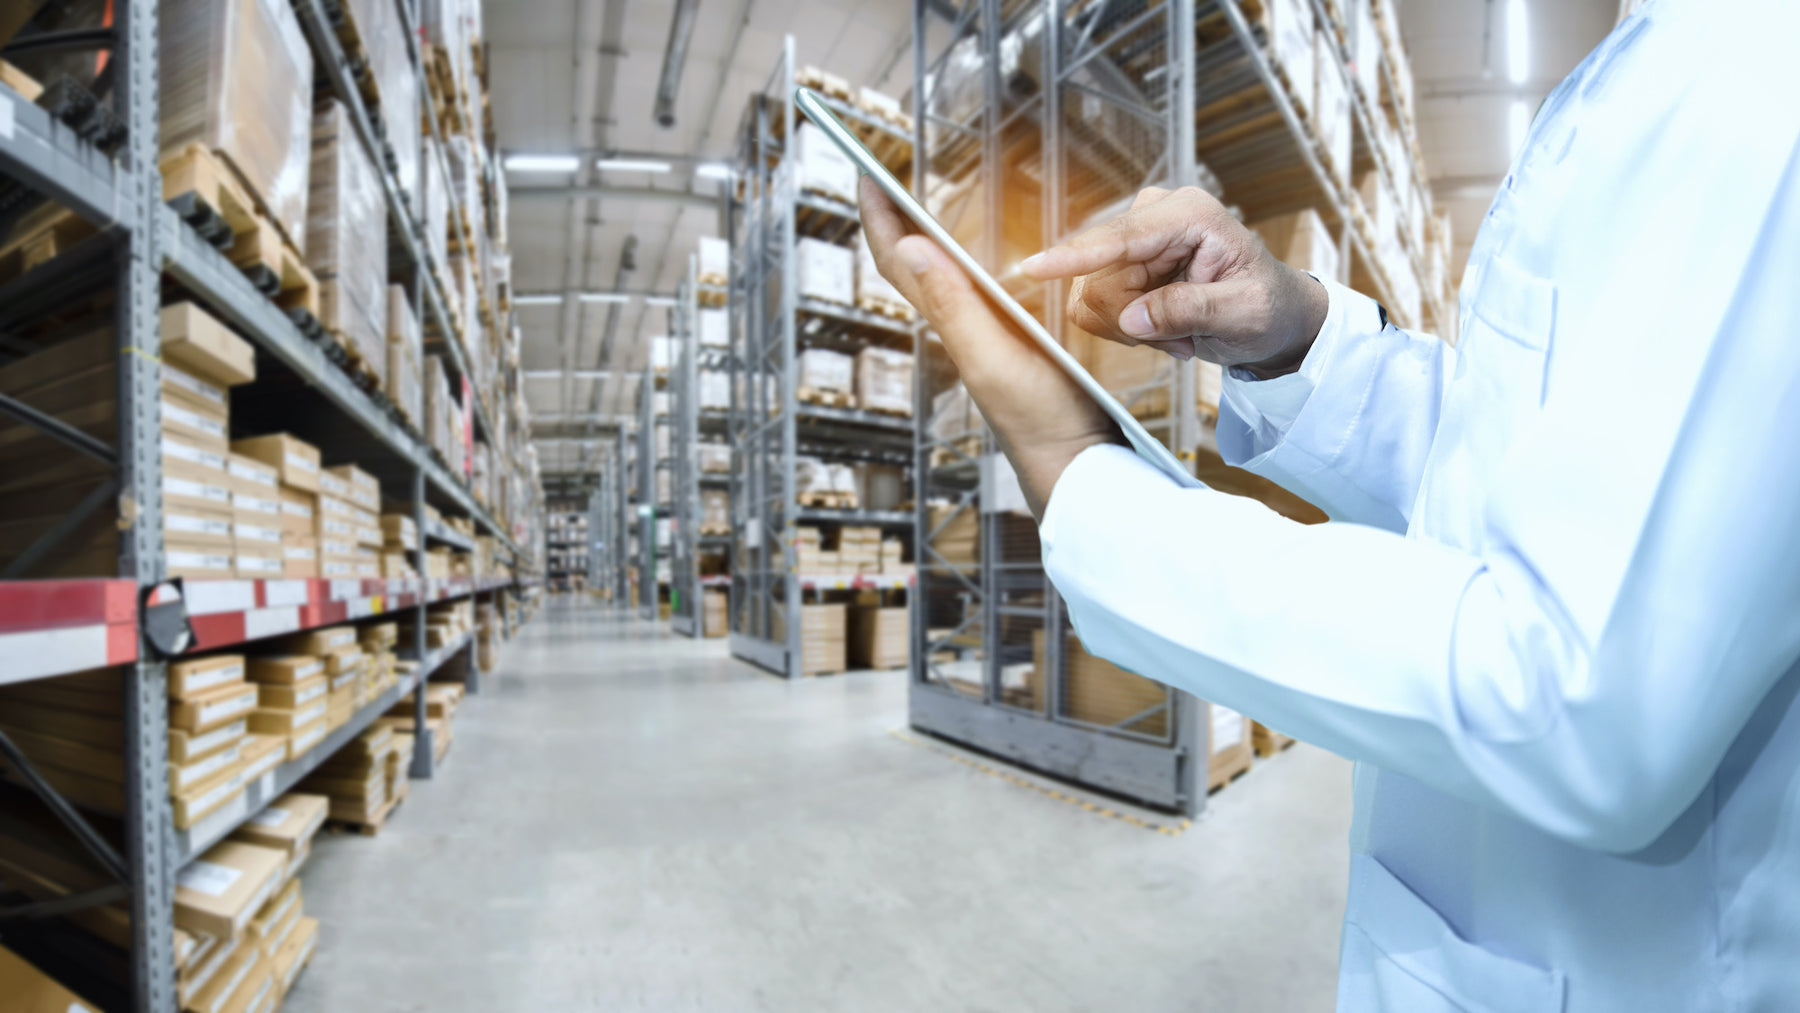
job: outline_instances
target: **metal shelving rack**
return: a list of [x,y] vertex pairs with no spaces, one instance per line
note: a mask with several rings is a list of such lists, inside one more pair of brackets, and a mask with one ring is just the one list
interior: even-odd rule
[[[424,443],[338,368],[326,352],[163,201],[158,161],[157,2],[123,0],[108,40],[113,77],[112,110],[124,139],[110,158],[75,129],[0,84],[0,175],[90,221],[103,234],[0,287],[0,301],[13,321],[34,319],[79,288],[116,292],[117,436],[111,447],[9,398],[0,398],[0,411],[107,465],[115,476],[102,487],[134,506],[119,524],[119,578],[51,581],[0,579],[0,682],[47,678],[100,666],[121,665],[125,678],[123,847],[116,847],[16,754],[7,758],[87,853],[119,883],[54,902],[43,915],[129,898],[131,928],[130,977],[120,1003],[136,1010],[175,1013],[173,898],[177,871],[272,797],[285,790],[453,656],[470,648],[470,639],[435,650],[425,648],[426,608],[433,602],[505,591],[513,579],[188,581],[180,595],[163,583],[159,312],[165,276],[252,342],[262,363],[292,378],[294,430],[336,459],[352,458],[379,479],[385,496],[412,502],[420,537],[469,547],[467,538],[429,523],[426,505],[475,520],[516,567],[531,558]],[[212,650],[289,631],[377,616],[410,614],[417,636],[400,654],[418,663],[407,682],[366,706],[322,746],[262,777],[231,812],[178,834],[173,826],[167,776],[167,662],[147,630],[190,622],[194,649]],[[319,0],[292,0],[319,74],[348,109],[364,144],[377,156],[390,152],[389,139],[379,136]],[[449,320],[414,217],[390,170],[380,169],[392,234],[415,268],[415,297],[446,335]],[[430,777],[433,752],[421,693],[414,713],[420,729],[412,775]],[[485,393],[474,390],[475,436],[492,439]],[[406,38],[416,37],[412,5],[395,0]],[[459,346],[445,341],[452,373],[470,375]],[[408,43],[420,96],[426,93],[417,44]]]
[[666,378],[647,368],[642,376],[638,409],[636,470],[638,487],[637,515],[638,533],[639,612],[646,619],[658,618],[662,581],[658,570],[663,549],[658,538],[659,519],[668,516],[668,505],[659,501],[659,475],[668,462],[658,454],[658,429],[668,423],[668,415],[656,410],[657,396]]
[[[915,8],[915,87],[916,189],[966,182],[982,185],[983,234],[972,249],[999,273],[1021,254],[1001,228],[1025,225],[1030,253],[1117,212],[1141,186],[1202,185],[1253,221],[1310,207],[1316,209],[1339,244],[1342,281],[1358,275],[1386,302],[1392,295],[1359,228],[1352,191],[1329,170],[1328,157],[1267,54],[1266,22],[1251,19],[1237,0],[1206,0],[1192,5],[1080,0],[918,2]],[[1204,703],[1174,692],[1106,727],[1073,717],[1067,697],[1067,612],[1043,575],[1034,526],[997,509],[1003,469],[989,433],[938,433],[921,424],[917,448],[919,585],[912,640],[911,723],[1038,768],[1189,814],[1203,806],[1209,723]],[[1210,475],[1223,469],[1209,421],[1196,409],[1196,363],[1167,363],[1142,385],[1115,392],[1182,456]],[[1391,166],[1373,138],[1373,111],[1350,77],[1344,45],[1328,26],[1330,61],[1317,72],[1339,75],[1351,100],[1351,179],[1373,168],[1398,195],[1412,167]],[[975,514],[981,547],[973,564],[948,559],[929,544],[969,520],[930,513],[934,498]],[[1001,277],[1059,334],[1067,333],[1061,285],[1035,286],[1008,272]],[[923,424],[938,383],[922,368],[916,390]],[[1442,321],[1445,312],[1427,291],[1425,314]],[[1329,26],[1324,0],[1309,0],[1314,18]],[[1408,254],[1419,277],[1424,254],[1409,243]]]
[[[798,523],[877,525],[898,532],[912,529],[910,511],[802,508],[797,503],[796,457],[910,463],[912,420],[859,410],[811,404],[797,399],[797,356],[807,346],[851,352],[875,343],[912,351],[916,327],[883,316],[798,295],[797,244],[802,235],[841,241],[860,227],[853,205],[801,191],[795,171],[781,171],[788,138],[795,136],[797,114],[790,97],[798,69],[793,38],[787,38],[780,59],[747,110],[740,126],[735,166],[739,187],[726,216],[733,255],[730,287],[732,403],[727,429],[734,456],[730,493],[732,528],[739,536],[731,547],[731,654],[792,679],[801,675],[802,597],[806,590],[847,584],[849,580],[798,573],[793,547]],[[853,129],[912,145],[911,136],[841,100],[826,99]]]
[[[1085,218],[1149,185],[1184,185],[1200,179],[1192,142],[1191,50],[1194,6],[1086,4],[1055,0],[1036,5],[977,0],[948,5],[915,2],[915,81],[931,83],[914,89],[915,191],[925,194],[934,177],[982,187],[982,233],[971,251],[997,271],[1012,257],[1002,223],[1019,228],[1021,190],[1037,208],[1039,221],[1025,223],[1033,246],[1070,233]],[[1207,745],[1202,703],[1167,688],[1113,726],[1077,719],[1066,700],[1067,611],[1043,572],[1035,525],[1024,511],[990,432],[932,432],[933,396],[954,378],[930,370],[932,341],[922,334],[918,344],[916,459],[917,584],[911,632],[910,724],[1048,772],[1187,814],[1203,808]],[[1135,395],[1164,389],[1174,410],[1160,424],[1168,441],[1188,453],[1199,441],[1193,368],[1167,368]],[[1059,334],[1063,331],[1061,286],[1032,286],[1013,272],[1002,279]],[[999,53],[1031,32],[1026,56],[1047,86],[1028,93],[1003,76]],[[948,533],[978,531],[974,562],[946,547]],[[1154,75],[1124,73],[1116,65],[1122,54],[1163,69]],[[946,75],[957,65],[981,68],[961,89],[946,87]]]
[[619,607],[629,607],[631,602],[633,551],[636,541],[632,504],[635,475],[630,463],[630,448],[635,446],[627,429],[623,427],[615,431],[614,453],[607,469],[612,478],[614,519],[612,526],[611,573],[615,589],[614,603]]
[[690,256],[683,282],[679,285],[671,318],[672,358],[669,377],[672,475],[671,559],[671,627],[674,632],[692,637],[700,636],[700,590],[698,565],[700,509],[700,493],[697,448],[699,440],[699,372],[701,355],[697,326],[697,260]]
[[609,465],[603,465],[600,470],[598,483],[589,496],[587,506],[588,528],[587,585],[590,592],[599,594],[603,589],[610,594],[613,586],[612,576],[613,524],[615,514],[613,508],[613,468]]

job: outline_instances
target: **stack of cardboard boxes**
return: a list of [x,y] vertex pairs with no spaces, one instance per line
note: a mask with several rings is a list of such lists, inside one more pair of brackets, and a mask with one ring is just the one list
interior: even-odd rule
[[397,803],[406,794],[406,771],[396,760],[393,728],[378,722],[352,740],[325,761],[302,782],[302,789],[328,797],[330,818],[346,823],[379,826],[392,803]]
[[276,481],[275,491],[281,506],[281,540],[282,574],[289,577],[322,577],[322,521],[316,502],[320,479],[319,451],[310,444],[288,434],[280,433],[236,440],[229,447],[240,463],[241,480],[267,496],[266,478],[272,470]]
[[364,655],[365,675],[356,704],[358,708],[377,698],[395,685],[399,679],[399,663],[395,652],[398,636],[398,624],[391,622],[362,625],[358,630],[358,642]]
[[285,744],[285,757],[290,760],[298,758],[322,740],[329,730],[330,683],[323,659],[312,651],[254,656],[247,660],[249,678],[258,685],[257,707],[249,716],[250,727],[259,734],[276,737]]
[[170,697],[170,778],[175,826],[186,829],[219,811],[241,816],[242,796],[246,786],[287,758],[281,741],[247,725],[258,704],[258,688],[246,681],[246,658],[239,654],[224,654],[178,661],[169,665],[168,686]]
[[[194,578],[234,577],[232,482],[228,473],[229,389],[255,379],[253,348],[192,303],[178,303],[160,311],[164,361],[159,408],[162,421],[163,533],[170,575]],[[66,517],[111,474],[108,469],[31,426],[0,419],[0,452],[8,462],[0,481],[0,565],[10,564]],[[115,333],[109,324],[96,324],[88,332],[0,367],[0,392],[110,445],[117,437]],[[93,576],[117,573],[118,523],[113,510],[99,509],[28,568],[31,576]]]
[[886,604],[880,591],[861,591],[848,609],[848,665],[853,668],[893,669],[906,667],[908,659],[909,613],[907,606]]

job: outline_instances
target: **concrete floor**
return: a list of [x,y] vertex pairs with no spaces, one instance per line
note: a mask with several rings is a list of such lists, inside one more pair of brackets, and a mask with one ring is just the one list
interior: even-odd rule
[[379,838],[320,836],[303,876],[305,908],[322,922],[319,952],[286,1004],[289,1011],[816,1010],[1328,1010],[1333,1002],[1338,923],[1345,891],[1350,765],[1304,745],[1273,758],[1212,798],[1207,814],[1175,838],[1105,818],[957,762],[940,750],[893,734],[905,726],[905,675],[868,673],[787,683],[729,659],[722,640],[694,642],[586,602],[554,601],[503,651],[501,670],[458,713],[455,745],[434,782],[420,782]]

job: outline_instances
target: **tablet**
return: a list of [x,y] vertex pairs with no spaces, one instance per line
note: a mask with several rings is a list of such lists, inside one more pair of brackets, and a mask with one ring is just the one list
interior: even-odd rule
[[862,170],[885,192],[920,230],[939,244],[975,282],[978,287],[1104,410],[1119,427],[1136,453],[1184,487],[1206,488],[1167,447],[1155,438],[1053,338],[1047,330],[944,229],[810,88],[796,87],[795,104]]

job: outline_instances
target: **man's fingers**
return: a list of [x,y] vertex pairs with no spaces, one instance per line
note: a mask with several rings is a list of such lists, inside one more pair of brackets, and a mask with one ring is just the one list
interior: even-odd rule
[[1196,230],[1203,222],[1203,207],[1197,198],[1189,200],[1184,189],[1139,206],[1064,243],[1027,258],[1019,265],[1025,274],[1037,280],[1049,280],[1088,274],[1122,263],[1153,260],[1173,246],[1191,243]]
[[1157,341],[1194,336],[1234,337],[1256,333],[1267,317],[1267,294],[1251,279],[1235,279],[1230,281],[1207,283],[1174,283],[1154,290],[1133,301],[1121,312],[1117,325],[1122,334],[1142,341]]

